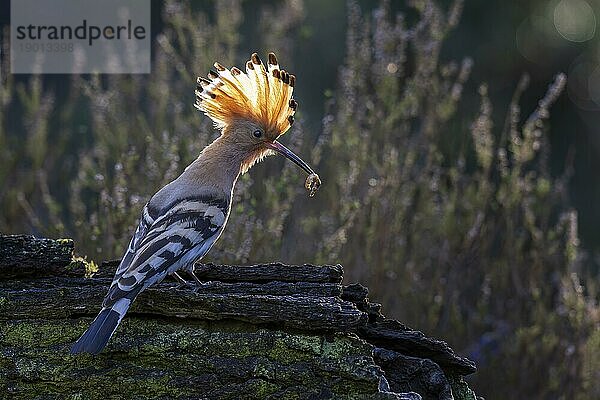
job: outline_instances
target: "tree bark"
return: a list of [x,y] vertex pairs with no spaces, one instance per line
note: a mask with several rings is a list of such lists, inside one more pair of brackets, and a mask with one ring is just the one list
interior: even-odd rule
[[43,274],[54,273],[61,275],[70,273],[65,268],[72,260],[74,244],[71,239],[54,240],[48,239],[36,239],[35,237],[27,235],[4,235],[0,234],[0,277],[4,279],[11,278],[29,276],[34,276],[39,273]]

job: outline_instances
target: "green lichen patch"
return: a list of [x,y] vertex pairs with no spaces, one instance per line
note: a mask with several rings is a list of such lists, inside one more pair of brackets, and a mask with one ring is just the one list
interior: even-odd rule
[[269,357],[283,364],[289,364],[301,361],[306,361],[322,353],[321,348],[321,338],[316,336],[296,334],[298,335],[291,335],[280,333],[275,335],[272,345],[268,351]]
[[359,339],[354,335],[336,335],[332,337],[325,337],[325,339],[322,343],[322,352],[325,357],[337,358],[354,354],[358,351],[367,354],[372,350],[372,346],[366,342]]
[[127,392],[127,398],[138,398],[281,399],[333,398],[338,399],[364,398],[377,392],[380,374],[371,357],[371,347],[353,335],[332,335],[326,339],[318,334],[294,333],[264,328],[241,322],[227,321],[211,322],[182,319],[156,319],[129,317],[123,323],[105,350],[99,355],[70,355],[68,351],[70,346],[89,324],[90,318],[75,321],[55,320],[48,321],[32,320],[10,321],[2,325],[0,340],[0,364],[3,370],[11,373],[0,373],[0,388],[10,388],[13,398],[26,399],[44,396],[67,398],[96,399],[117,398]]
[[36,320],[21,320],[19,321],[13,321],[3,322],[0,328],[0,343],[4,346],[9,346],[31,348],[51,346],[63,343],[72,338],[77,337],[78,324],[74,323],[63,323],[54,321]]
[[84,271],[84,275],[88,278],[93,276],[97,271],[98,273],[99,268],[96,262],[92,260],[88,260],[87,257],[81,257],[77,256],[73,257],[71,263],[65,267],[67,270],[78,271]]
[[462,377],[458,376],[449,376],[447,377],[451,387],[453,396],[457,400],[477,400],[477,397],[473,391],[469,387]]

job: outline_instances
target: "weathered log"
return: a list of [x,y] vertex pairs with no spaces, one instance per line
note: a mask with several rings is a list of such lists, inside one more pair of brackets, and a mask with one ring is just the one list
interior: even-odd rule
[[281,263],[273,263],[248,266],[222,265],[196,263],[195,274],[200,278],[206,280],[218,280],[224,282],[230,281],[233,282],[267,282],[271,281],[294,282],[311,282],[334,283],[341,283],[343,275],[343,268],[339,265],[333,265],[317,266],[309,264],[299,265],[288,265]]
[[105,352],[97,356],[82,355],[72,356],[68,354],[68,348],[89,323],[89,319],[76,320],[17,320],[4,323],[0,338],[0,392],[19,399],[64,397],[68,395],[88,399],[123,398],[200,398],[205,399],[326,398],[369,398],[377,393],[383,373],[370,357],[370,346],[356,337],[336,334],[329,337],[269,329],[261,329],[249,324],[238,322],[213,322],[190,320],[184,324],[176,320],[149,318],[127,318]]
[[180,287],[172,281],[156,285],[140,295],[104,351],[97,356],[68,354],[69,348],[95,316],[111,281],[114,265],[100,269],[95,278],[83,278],[84,269],[71,263],[69,272],[61,276],[59,268],[46,264],[46,268],[33,267],[38,273],[32,274],[19,265],[0,271],[0,398],[76,398],[95,399],[118,398],[247,399],[400,399],[408,400],[448,398],[448,390],[458,399],[474,400],[474,395],[461,378],[475,369],[471,362],[456,355],[445,343],[434,340],[395,321],[385,319],[378,304],[369,302],[367,289],[359,285],[341,286],[342,266],[288,266],[276,263],[247,267],[206,264],[198,267],[197,274],[207,282]]
[[[280,282],[263,285],[245,283],[239,284],[230,284],[219,282],[210,282],[200,286],[179,288],[174,284],[159,284],[143,292],[134,303],[130,311],[130,315],[160,315],[168,317],[204,319],[209,320],[232,319],[259,324],[272,323],[291,328],[341,332],[354,331],[366,320],[366,315],[358,310],[353,304],[330,295],[341,292],[341,288],[326,284],[320,288],[309,282],[289,284]],[[111,282],[106,279],[93,279],[72,278],[35,280],[13,284],[0,282],[0,320],[19,319],[61,319],[96,315]],[[302,288],[307,288],[309,293],[302,293]]]
[[468,375],[476,371],[475,363],[463,357],[457,356],[451,348],[443,341],[426,337],[422,332],[411,330],[393,320],[381,320],[374,323],[365,324],[359,328],[359,335],[369,342],[377,346],[396,351],[405,355],[423,358],[427,358],[437,363],[441,367],[458,375]]
[[376,348],[374,352],[374,357],[375,361],[384,371],[386,378],[389,383],[391,389],[395,392],[401,392],[414,391],[420,394],[425,398],[433,398],[441,400],[453,400],[451,387],[449,382],[441,368],[432,360],[405,356],[399,353],[389,350],[380,348]]
[[4,235],[0,234],[0,279],[33,276],[46,276],[53,273],[57,275],[68,275],[69,271],[64,268],[72,261],[74,242],[70,239],[55,240],[47,239],[39,239],[29,235]]
[[434,361],[447,371],[459,375],[468,375],[477,371],[474,363],[466,358],[457,356],[446,342],[426,337],[422,332],[413,330],[397,321],[387,319],[380,313],[381,305],[376,303],[370,303],[368,299],[368,289],[359,284],[343,287],[341,298],[356,303],[357,309],[368,314],[368,323],[360,326],[358,333],[362,338],[378,346],[397,351],[408,356],[425,357]]
[[[204,263],[196,262],[194,271],[195,275],[203,280],[209,281],[214,280],[225,282],[252,282],[261,283],[274,281],[287,282],[341,283],[343,275],[343,269],[341,265],[331,265],[317,266],[309,264],[297,265],[292,265],[276,262],[265,264],[258,264],[245,266],[229,265],[221,265],[210,263]],[[94,275],[98,277],[111,277],[121,260],[110,260],[102,263],[100,270]]]

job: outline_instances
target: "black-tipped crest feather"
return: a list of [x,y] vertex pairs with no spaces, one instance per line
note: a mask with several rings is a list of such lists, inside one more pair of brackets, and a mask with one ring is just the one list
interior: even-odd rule
[[245,66],[245,72],[235,67],[228,69],[216,61],[214,65],[218,72],[210,71],[208,75],[209,80],[199,79],[198,84],[202,89],[197,91],[196,107],[207,114],[215,123],[219,127],[223,127],[234,119],[247,119],[254,120],[275,136],[283,134],[293,122],[293,115],[296,110],[297,103],[291,101],[296,78],[280,67],[276,56],[272,53],[268,53],[267,68],[263,63],[257,53],[253,53]]

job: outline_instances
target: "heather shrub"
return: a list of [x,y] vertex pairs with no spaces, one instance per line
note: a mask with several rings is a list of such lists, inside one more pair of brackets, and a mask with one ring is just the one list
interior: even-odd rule
[[[463,86],[472,64],[471,60],[443,62],[438,58],[444,35],[456,24],[461,2],[457,2],[445,13],[431,2],[412,2],[420,13],[420,22],[409,27],[401,16],[392,21],[384,4],[370,18],[362,16],[356,4],[350,6],[347,60],[340,72],[340,81],[333,111],[325,119],[324,133],[327,137],[322,154],[336,155],[321,162],[324,180],[336,186],[324,193],[323,213],[304,219],[313,236],[323,238],[316,251],[322,262],[343,261],[354,280],[366,281],[389,310],[406,322],[442,336],[452,331],[453,344],[465,349],[482,367],[476,379],[489,397],[585,398],[584,386],[594,379],[581,369],[583,353],[589,351],[590,335],[598,326],[598,309],[593,297],[587,297],[579,277],[582,269],[577,232],[577,213],[566,205],[568,170],[563,176],[551,177],[547,164],[550,149],[545,134],[549,109],[564,88],[566,77],[559,73],[535,109],[523,114],[518,102],[529,81],[526,76],[518,84],[500,129],[495,129],[486,83],[479,86],[480,108],[473,116],[467,133],[459,130],[455,119]],[[492,391],[503,381],[503,394]]]

